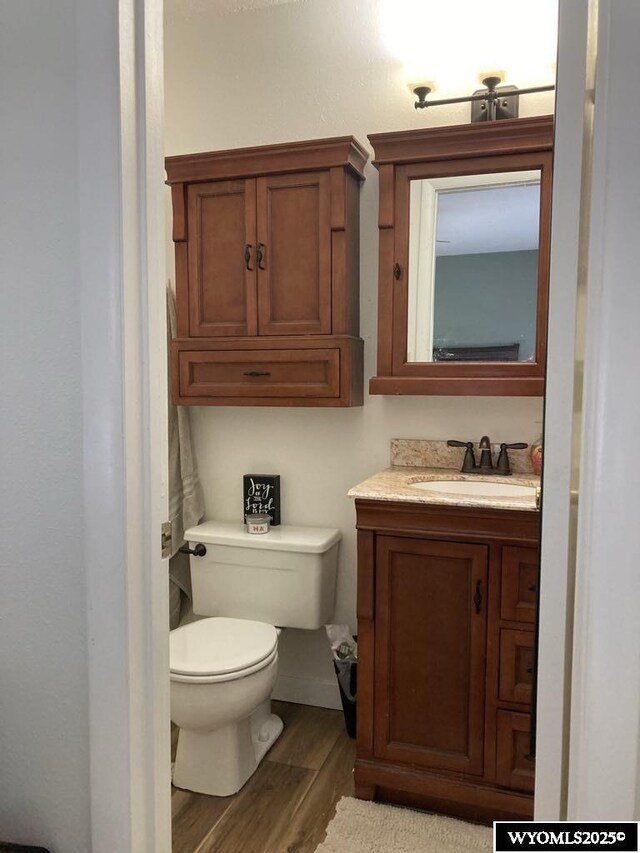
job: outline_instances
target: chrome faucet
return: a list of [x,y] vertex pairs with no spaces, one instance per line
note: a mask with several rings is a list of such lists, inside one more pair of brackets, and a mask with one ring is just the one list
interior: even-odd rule
[[476,464],[473,441],[464,442],[455,440],[448,440],[447,445],[453,447],[465,447],[466,449],[461,470],[462,473],[507,476],[512,474],[508,454],[508,449],[526,449],[528,445],[522,442],[508,444],[500,443],[500,451],[495,468],[493,464],[490,438],[484,435],[479,442],[480,462]]

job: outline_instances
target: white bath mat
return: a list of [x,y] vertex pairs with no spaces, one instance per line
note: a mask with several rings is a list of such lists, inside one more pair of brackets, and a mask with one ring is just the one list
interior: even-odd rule
[[328,826],[326,840],[317,848],[316,853],[474,853],[493,850],[492,832],[489,828],[445,817],[387,805],[343,797],[338,803],[335,816]]

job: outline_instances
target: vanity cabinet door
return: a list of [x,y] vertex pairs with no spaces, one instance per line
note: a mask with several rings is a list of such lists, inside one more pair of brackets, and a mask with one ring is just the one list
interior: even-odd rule
[[189,334],[193,337],[249,336],[257,334],[257,290],[255,246],[256,216],[256,180],[250,179],[191,184],[188,188],[188,278]]
[[531,720],[530,715],[526,714],[500,710],[497,715],[497,736],[496,775],[498,784],[510,789],[533,793],[535,785],[535,760],[530,753],[530,730]]
[[505,546],[502,552],[502,580],[501,603],[501,618],[505,620],[534,624],[536,619],[536,612],[538,589],[539,565],[539,553],[537,548]]
[[521,703],[531,705],[534,656],[534,631],[502,629],[500,635],[499,699],[504,702]]
[[328,171],[261,177],[257,183],[258,234],[257,239],[259,322],[259,335],[290,335],[331,334],[331,294],[332,284],[330,175]]
[[487,605],[488,547],[481,545],[379,535],[376,548],[375,665],[375,756],[393,761],[481,776],[483,772]]

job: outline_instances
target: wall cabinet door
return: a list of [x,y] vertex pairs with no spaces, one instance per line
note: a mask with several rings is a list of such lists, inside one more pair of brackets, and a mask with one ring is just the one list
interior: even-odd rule
[[257,334],[257,269],[255,248],[256,222],[256,179],[191,184],[188,188],[188,232],[189,334],[194,337],[247,336]]
[[259,320],[257,333],[265,335],[331,334],[331,244],[330,177],[328,171],[262,177],[257,180],[258,235],[257,239]]
[[488,548],[483,545],[413,539],[408,537],[378,536],[376,549],[375,670],[375,691],[374,750],[376,757],[435,769],[456,771],[480,776],[483,772],[487,607]]

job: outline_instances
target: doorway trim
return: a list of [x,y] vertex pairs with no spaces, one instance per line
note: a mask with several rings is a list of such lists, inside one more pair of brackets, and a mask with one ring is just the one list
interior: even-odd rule
[[79,192],[80,218],[78,232],[82,287],[84,530],[88,627],[90,788],[92,853],[167,853],[171,850],[170,787],[168,609],[168,567],[161,557],[160,526],[167,513],[166,344],[164,181],[163,0],[81,0],[76,11],[78,48],[77,79]]
[[587,252],[592,91],[595,52],[588,38],[596,10],[582,0],[563,0],[559,7],[558,45],[559,49],[554,160],[549,319],[546,384],[538,662],[535,819],[552,821],[566,819],[567,800],[570,706],[577,505],[577,488],[571,488],[579,472],[579,455],[573,444],[580,441],[581,431],[579,424],[573,429],[574,418],[582,417],[581,373],[576,371],[576,333],[582,322],[577,292],[584,283],[584,264],[580,265]]
[[[160,523],[166,515],[166,483],[165,240],[163,177],[163,12],[161,0],[83,0],[77,4],[80,216],[79,230],[82,282],[83,366],[84,548],[88,598],[92,853],[170,853],[168,619],[168,571],[160,555]],[[560,817],[567,790],[563,780],[544,801],[554,766],[566,776],[567,692],[572,676],[582,696],[597,700],[597,678],[621,651],[616,631],[607,632],[606,611],[595,594],[606,591],[610,605],[632,601],[627,588],[609,589],[604,563],[596,564],[592,554],[615,534],[615,525],[590,544],[579,594],[583,606],[579,636],[603,640],[596,656],[580,659],[571,674],[567,663],[571,641],[566,622],[573,606],[567,538],[561,527],[569,524],[570,451],[565,447],[555,449],[549,432],[546,447],[545,488],[546,519],[552,518],[553,494],[562,505],[555,533],[565,537],[557,583],[563,598],[553,601],[553,586],[545,579],[542,585],[540,691],[564,691],[547,715],[541,702],[536,817]],[[587,756],[617,693],[594,702],[579,725],[574,726],[572,760],[585,779],[571,801],[573,813],[580,814],[602,780]],[[627,431],[634,422],[622,412],[607,438],[620,437],[610,448],[601,439],[604,425],[591,421],[587,445],[596,473],[628,453]],[[595,365],[590,400],[603,400],[603,370],[618,376],[621,362]],[[625,740],[626,771],[637,770],[638,731]],[[595,480],[586,481],[592,502],[582,512],[583,531],[596,516]],[[626,671],[627,693],[637,696],[637,671],[619,668],[608,675],[621,680]],[[586,6],[582,0],[561,0],[561,23]],[[548,576],[552,542],[548,522],[543,530],[543,570]],[[560,73],[566,74],[568,34],[565,26],[560,42]],[[551,406],[565,390],[550,376]],[[626,643],[627,661],[635,663],[637,644]],[[591,332],[602,340],[616,328],[603,326]],[[638,335],[625,339],[629,352],[638,348]],[[612,316],[624,329],[623,303]],[[633,113],[627,140],[637,139]],[[602,177],[607,139],[600,141]],[[637,495],[625,504],[627,514],[637,503]],[[619,0],[620,15],[632,6]],[[600,0],[614,17],[610,0]],[[562,750],[554,756],[554,744],[562,743]],[[584,18],[577,29],[585,38]],[[626,370],[638,360],[626,359]],[[626,252],[632,259],[635,243]]]
[[640,592],[638,521],[640,498],[635,460],[640,422],[640,397],[638,390],[640,291],[637,283],[640,249],[637,237],[640,218],[640,174],[636,142],[640,133],[640,115],[626,106],[640,75],[637,46],[640,33],[640,8],[635,0],[599,0],[594,114],[593,157],[588,264],[588,298],[585,310],[584,351],[584,409],[576,558],[575,612],[567,819],[572,820],[637,820],[640,813],[640,620],[637,615]]

